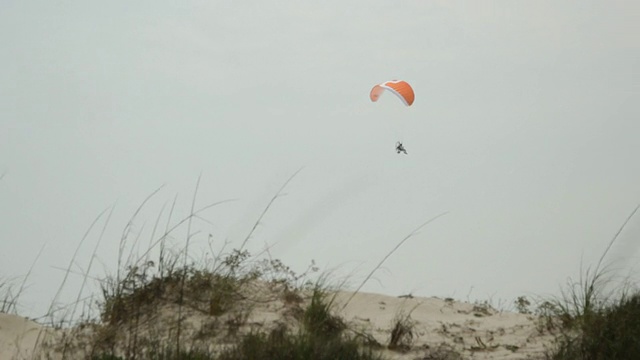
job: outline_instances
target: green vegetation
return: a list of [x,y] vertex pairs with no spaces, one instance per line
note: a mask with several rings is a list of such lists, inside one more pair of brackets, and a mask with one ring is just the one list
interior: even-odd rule
[[[364,359],[383,359],[376,349],[367,343],[367,338],[349,330],[343,319],[333,313],[333,297],[318,283],[294,287],[289,280],[282,278],[274,282],[265,282],[256,267],[245,273],[229,275],[248,259],[248,254],[235,251],[224,261],[232,267],[223,266],[218,270],[224,273],[206,273],[191,267],[168,272],[164,278],[148,279],[140,274],[147,269],[138,269],[124,278],[130,283],[115,297],[115,291],[108,291],[101,316],[102,320],[90,342],[92,359],[208,359],[229,360],[252,359]],[[158,334],[149,335],[148,319],[159,315],[158,308],[178,305],[176,274],[189,274],[184,283],[184,306],[210,322],[199,329],[183,329],[184,338],[194,339],[175,346],[175,337]],[[246,293],[254,294],[260,290],[271,301],[280,300],[290,311],[292,322],[279,324],[269,330],[260,325],[252,328],[247,326],[247,313],[252,309],[246,305],[266,298],[249,298]],[[281,269],[277,261],[274,270]],[[173,319],[175,327],[180,324]],[[166,317],[162,325],[167,326]],[[230,344],[221,347],[220,343]],[[294,291],[298,297],[291,296]]]

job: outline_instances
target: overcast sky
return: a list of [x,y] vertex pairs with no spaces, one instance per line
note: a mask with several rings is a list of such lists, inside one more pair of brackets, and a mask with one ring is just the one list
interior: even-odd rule
[[[372,292],[512,301],[518,295],[555,293],[567,277],[579,275],[580,265],[594,264],[619,226],[640,201],[640,4],[636,1],[288,1],[0,1],[0,174],[5,174],[0,183],[0,277],[24,276],[43,245],[22,301],[22,312],[31,315],[45,312],[84,233],[102,211],[114,209],[91,274],[115,273],[119,237],[137,206],[158,187],[165,185],[147,204],[134,223],[132,238],[140,234],[143,249],[158,215],[164,228],[169,207],[177,194],[175,220],[187,214],[198,176],[202,175],[196,207],[227,199],[237,199],[206,211],[194,224],[193,248],[204,253],[208,236],[218,245],[227,239],[238,245],[275,192],[296,170],[303,168],[271,208],[249,242],[254,252],[270,243],[272,255],[301,272],[312,261],[339,276],[348,275],[355,286],[410,230],[439,213],[449,212],[406,242],[363,289]],[[614,266],[626,269],[637,262],[640,216],[627,227],[609,259]],[[400,78],[412,84],[417,98],[409,109],[389,93],[373,104],[367,95],[374,84]],[[75,270],[86,268],[106,219],[104,215],[79,249]],[[74,299],[82,278],[74,275],[68,279],[64,299]],[[394,143],[402,139],[409,155],[395,154]],[[173,242],[180,247],[188,230],[180,227]]]

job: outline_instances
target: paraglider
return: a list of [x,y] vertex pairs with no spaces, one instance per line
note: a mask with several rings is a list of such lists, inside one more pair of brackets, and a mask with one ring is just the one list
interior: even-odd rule
[[[372,102],[377,102],[381,96],[385,91],[389,91],[397,97],[407,106],[411,106],[415,99],[415,94],[410,84],[402,80],[391,80],[374,86],[370,93],[370,98]],[[396,142],[396,151],[399,155],[402,151],[406,155],[407,153],[401,141]]]
[[396,150],[399,155],[401,151],[402,152],[405,154],[407,154],[407,152],[404,147],[402,143],[403,142],[397,142],[396,145]]

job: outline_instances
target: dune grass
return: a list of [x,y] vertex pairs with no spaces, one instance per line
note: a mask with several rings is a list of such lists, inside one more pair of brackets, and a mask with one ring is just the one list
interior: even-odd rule
[[550,327],[559,331],[556,346],[545,355],[547,359],[562,360],[640,359],[640,292],[633,282],[627,281],[620,287],[608,288],[613,279],[608,266],[604,265],[604,260],[624,229],[640,208],[640,204],[630,214],[610,241],[595,267],[582,272],[578,281],[569,281],[559,298],[548,300],[543,303],[549,325],[551,316],[556,318],[558,325]]
[[17,284],[20,277],[16,278],[0,278],[0,313],[11,313],[18,314],[18,305],[20,297],[25,290],[26,286],[31,275],[34,267],[41,255],[44,249],[44,246],[42,246],[30,266],[27,272]]
[[16,311],[17,301],[17,296],[14,289],[15,288],[14,279],[8,279],[4,278],[0,280],[0,313],[13,313]]

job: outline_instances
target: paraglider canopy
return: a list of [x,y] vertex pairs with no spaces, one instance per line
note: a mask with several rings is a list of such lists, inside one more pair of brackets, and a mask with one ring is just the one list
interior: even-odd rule
[[385,90],[391,91],[393,93],[407,106],[411,106],[414,102],[415,96],[414,92],[412,88],[407,82],[400,80],[392,80],[374,86],[370,93],[370,97],[371,101],[376,102]]

